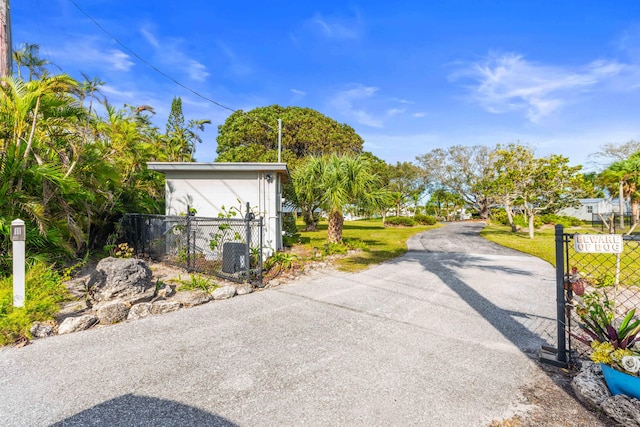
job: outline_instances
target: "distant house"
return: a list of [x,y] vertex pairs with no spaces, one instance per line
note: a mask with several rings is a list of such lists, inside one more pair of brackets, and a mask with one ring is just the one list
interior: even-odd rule
[[233,208],[241,208],[244,213],[247,202],[254,213],[264,218],[264,234],[263,239],[265,246],[278,250],[283,247],[282,236],[282,184],[289,181],[289,172],[285,163],[222,163],[174,162],[148,162],[148,169],[163,173],[166,178],[165,189],[166,215],[175,215],[186,214],[188,209],[195,209],[197,216],[208,217],[217,217],[219,213],[227,212]]
[[[580,206],[576,207],[568,207],[560,210],[556,214],[575,217],[587,221],[591,221],[597,218],[599,214],[606,218],[606,217],[612,213],[619,214],[619,206],[618,199],[592,198],[587,198],[585,199],[579,199]],[[623,200],[623,213],[626,213],[630,211],[628,203]]]

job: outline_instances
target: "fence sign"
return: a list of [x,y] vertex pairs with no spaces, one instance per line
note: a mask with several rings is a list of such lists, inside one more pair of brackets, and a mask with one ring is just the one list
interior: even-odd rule
[[622,235],[610,234],[594,235],[596,234],[574,234],[574,248],[576,253],[606,253],[619,254],[623,252],[623,239]]

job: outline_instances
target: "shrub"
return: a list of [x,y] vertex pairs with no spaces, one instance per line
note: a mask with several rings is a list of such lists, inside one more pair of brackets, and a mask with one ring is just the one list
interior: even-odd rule
[[413,220],[419,224],[424,225],[435,225],[437,221],[435,217],[433,216],[420,214],[416,214],[415,216],[414,214]]
[[283,215],[283,230],[286,234],[288,236],[293,236],[298,233],[296,222],[296,219],[293,213],[287,213]]
[[552,214],[545,214],[540,216],[541,221],[545,224],[564,225],[562,226],[567,227],[578,226],[583,225],[583,221],[578,218],[567,216]]
[[0,278],[0,345],[12,344],[21,338],[31,338],[29,330],[33,321],[43,321],[52,319],[54,314],[59,310],[59,304],[69,298],[69,294],[58,273],[49,266],[40,262],[36,262],[27,270],[25,278],[25,307],[13,307],[13,277]]
[[392,226],[404,226],[411,227],[415,226],[415,222],[412,218],[408,217],[388,217],[385,221],[385,226],[391,225]]

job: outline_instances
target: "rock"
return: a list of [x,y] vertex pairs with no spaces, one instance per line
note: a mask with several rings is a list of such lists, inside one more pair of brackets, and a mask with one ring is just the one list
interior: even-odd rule
[[127,319],[129,308],[128,304],[121,301],[112,301],[100,305],[95,307],[97,316],[101,324],[112,324],[120,322]]
[[133,305],[129,311],[127,316],[127,320],[135,320],[147,317],[152,314],[152,303],[144,302]]
[[165,299],[173,295],[175,292],[174,288],[169,285],[165,283],[163,283],[157,290],[155,295],[161,298],[165,298]]
[[87,284],[92,291],[91,296],[92,300],[96,302],[102,302],[117,299],[133,304],[140,302],[148,301],[155,295],[155,284],[151,282],[152,274],[150,269],[143,260],[135,259],[122,259],[110,257],[101,260],[97,265],[96,269],[91,275]]
[[581,401],[594,407],[598,408],[605,399],[609,398],[611,394],[607,386],[599,366],[594,363],[589,361],[585,361],[579,374],[575,376],[571,382],[571,386],[576,395]]
[[160,300],[152,303],[151,312],[153,315],[161,314],[178,310],[181,306],[180,302],[174,301]]
[[214,290],[211,294],[214,300],[220,300],[232,298],[236,293],[236,289],[235,287],[231,285],[226,285],[228,286],[223,286],[218,288]]
[[246,283],[244,284],[239,284],[236,288],[236,294],[239,295],[245,295],[250,293],[253,292],[253,288],[251,284]]
[[190,307],[200,305],[208,302],[212,300],[212,295],[202,290],[189,290],[187,291],[181,291],[177,293],[173,298],[172,296],[172,301],[179,302],[182,306],[186,307]]
[[65,334],[84,330],[88,329],[96,324],[99,320],[96,316],[92,315],[82,315],[84,316],[66,318],[60,325],[58,329],[58,334]]
[[606,414],[624,426],[629,427],[640,427],[640,401],[625,395],[616,395],[606,399],[602,403],[601,407]]
[[48,323],[35,321],[32,325],[30,329],[31,335],[35,338],[41,338],[51,336],[54,334],[54,325]]

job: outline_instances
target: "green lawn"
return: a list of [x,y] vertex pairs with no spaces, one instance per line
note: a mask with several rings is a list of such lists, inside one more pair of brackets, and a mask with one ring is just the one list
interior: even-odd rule
[[[555,266],[555,231],[553,227],[547,227],[536,231],[534,239],[529,239],[527,231],[512,233],[508,226],[496,225],[489,225],[480,233],[484,238],[502,245],[540,258]],[[581,274],[589,278],[594,285],[605,286],[613,284],[616,271],[616,255],[612,254],[588,253],[576,253],[571,242],[568,251],[569,267],[576,267]],[[619,283],[634,286],[640,286],[640,242],[632,241],[625,241],[624,252],[621,256],[620,262]],[[565,228],[565,233],[600,234],[602,231],[589,228]]]
[[[356,247],[365,247],[363,251],[343,259],[338,260],[336,264],[339,269],[347,271],[356,271],[364,269],[370,265],[379,263],[396,257],[405,253],[407,249],[406,241],[410,237],[420,232],[436,228],[442,225],[426,226],[419,225],[412,227],[384,227],[381,219],[370,219],[372,220],[345,221],[343,232],[344,241]],[[294,250],[302,254],[306,257],[312,257],[314,253],[322,253],[327,239],[327,224],[324,222],[318,225],[318,231],[312,232],[300,231],[299,243],[294,244]],[[299,225],[299,229],[304,227]]]
[[506,247],[535,256],[547,261],[555,266],[555,231],[553,227],[545,228],[536,231],[534,240],[529,238],[528,230],[513,233],[509,226],[490,224],[485,227],[481,233],[482,237]]

